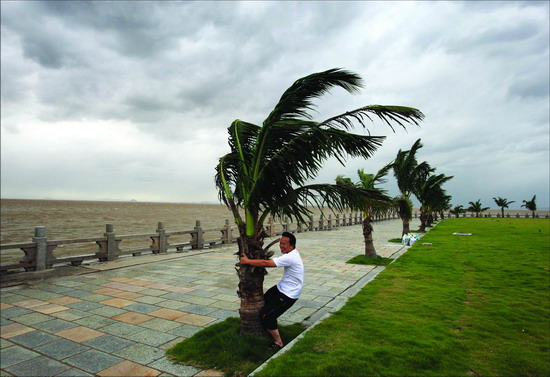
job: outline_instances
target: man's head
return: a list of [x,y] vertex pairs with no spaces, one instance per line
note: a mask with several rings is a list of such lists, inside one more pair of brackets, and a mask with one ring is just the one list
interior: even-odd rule
[[287,232],[283,232],[280,239],[280,244],[279,244],[281,252],[281,253],[285,254],[290,252],[295,249],[296,241],[296,240],[295,236],[291,233]]

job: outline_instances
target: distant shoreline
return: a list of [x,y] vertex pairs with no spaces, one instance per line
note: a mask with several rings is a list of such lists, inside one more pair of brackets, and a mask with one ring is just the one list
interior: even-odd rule
[[[225,207],[224,203],[217,203],[205,201],[201,202],[174,202],[152,201],[139,201],[134,199],[128,200],[94,200],[72,199],[29,199],[7,198],[0,198],[0,201],[40,201],[47,202],[45,201],[62,202],[77,202],[100,203],[114,203],[159,204],[179,204],[202,205],[208,205],[221,206]],[[532,211],[521,208],[509,208],[504,210],[505,214],[516,215],[518,212],[522,217],[526,214],[530,214]],[[481,213],[486,214],[496,215],[501,213],[501,208],[491,208],[488,210]],[[542,208],[536,210],[535,213],[544,216],[550,213],[550,208]],[[414,208],[413,212],[420,212],[419,208]],[[445,214],[449,213],[445,210]]]

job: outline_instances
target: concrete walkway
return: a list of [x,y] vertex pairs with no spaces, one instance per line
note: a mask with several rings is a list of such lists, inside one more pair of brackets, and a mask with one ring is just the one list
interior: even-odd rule
[[[0,356],[0,376],[221,376],[222,373],[173,363],[166,358],[165,350],[205,327],[230,317],[238,317],[239,300],[236,294],[238,280],[234,270],[236,244],[210,250],[124,258],[116,261],[71,268],[77,275],[57,276],[1,289]],[[303,258],[306,269],[306,281],[302,295],[295,305],[279,319],[281,324],[301,322],[312,325],[328,313],[336,310],[384,268],[373,266],[347,265],[347,260],[364,252],[361,227],[357,225],[324,232],[310,232],[297,234],[297,247]],[[374,224],[375,245],[380,256],[395,257],[407,249],[399,244],[384,242],[401,234],[401,220],[391,220]],[[283,270],[270,268],[263,289],[267,289],[280,279]],[[419,224],[413,219],[410,229],[417,229]]]

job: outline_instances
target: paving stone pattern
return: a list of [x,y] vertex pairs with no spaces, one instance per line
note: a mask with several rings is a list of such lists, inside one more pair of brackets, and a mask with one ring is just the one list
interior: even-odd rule
[[[92,263],[85,267],[91,272],[75,276],[54,277],[22,285],[2,288],[0,310],[0,376],[222,376],[219,372],[174,363],[166,358],[165,350],[210,325],[238,315],[239,301],[236,292],[238,281],[234,269],[236,244],[198,253],[186,252],[175,254],[171,258],[150,256],[123,258],[114,262]],[[325,232],[309,232],[297,234],[297,247],[303,258],[306,270],[306,280],[302,295],[295,305],[279,319],[281,324],[303,322],[310,325],[326,314],[336,310],[383,268],[344,264],[347,259],[364,252],[361,227],[356,225]],[[374,223],[374,235],[377,252],[383,256],[399,255],[406,248],[398,244],[384,242],[399,236],[401,229],[400,219]],[[270,268],[264,284],[265,291],[280,279],[283,270]],[[413,219],[412,230],[417,225]]]

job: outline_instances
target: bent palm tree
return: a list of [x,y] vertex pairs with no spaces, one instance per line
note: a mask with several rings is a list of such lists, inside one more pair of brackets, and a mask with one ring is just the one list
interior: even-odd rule
[[455,218],[459,218],[461,213],[462,214],[465,213],[467,210],[463,208],[463,205],[457,205],[459,206],[455,206],[452,210],[451,208],[450,213],[454,214],[457,217]]
[[[383,200],[367,197],[362,198],[362,204],[359,209],[363,211],[363,221],[362,226],[365,245],[365,255],[376,259],[377,255],[375,248],[372,235],[373,231],[372,220],[375,215],[389,210],[393,205],[391,198],[387,197]],[[339,175],[336,179],[337,185],[347,185],[373,191],[378,193],[382,197],[386,196],[386,191],[375,186],[386,182],[385,178],[391,166],[387,165],[381,169],[375,174],[366,174],[362,168],[357,171],[360,181],[356,184],[352,183],[350,178],[345,178]]]
[[532,211],[532,217],[535,218],[535,212],[537,208],[536,203],[536,195],[534,195],[532,199],[529,201],[523,200],[524,205],[523,203],[521,206],[521,207],[525,207],[527,209]]
[[476,217],[480,217],[481,213],[489,209],[489,207],[482,207],[480,200],[479,198],[476,202],[469,202],[470,206],[467,210],[473,213],[476,213]]
[[506,198],[500,198],[502,197],[495,198],[493,197],[494,202],[495,200],[496,205],[500,207],[501,209],[501,214],[503,219],[504,217],[504,208],[508,208],[510,204],[514,203],[514,201],[508,201],[508,199]]
[[[320,122],[314,121],[307,111],[313,108],[312,100],[336,86],[355,93],[361,86],[361,78],[356,74],[340,69],[332,69],[300,78],[286,90],[273,110],[260,126],[240,120],[235,120],[228,129],[230,152],[221,157],[217,166],[215,178],[220,200],[231,210],[239,231],[238,254],[245,253],[250,259],[269,259],[274,253],[263,248],[265,236],[264,223],[269,216],[281,218],[286,216],[304,224],[311,212],[306,206],[326,204],[331,209],[342,210],[347,207],[357,207],[357,193],[361,192],[366,197],[381,198],[377,192],[357,188],[327,184],[305,184],[315,177],[326,159],[333,157],[342,163],[346,156],[370,158],[385,138],[381,136],[358,135],[347,132],[358,122],[365,127],[365,122],[375,115],[391,127],[394,122],[403,127],[408,123],[416,124],[425,117],[419,110],[409,107],[372,105],[349,111]],[[259,312],[263,305],[263,284],[265,268],[237,264],[237,274],[239,278],[238,294],[240,298],[241,335],[259,335],[263,333],[259,320]]]
[[443,174],[436,175],[431,173],[435,172],[435,168],[427,168],[417,174],[411,185],[412,191],[420,203],[420,216],[421,224],[419,230],[425,231],[426,227],[432,225],[433,219],[433,211],[437,211],[438,208],[449,202],[450,198],[442,187],[443,184],[453,178],[453,176],[446,176]]
[[399,150],[395,160],[389,164],[393,170],[401,196],[394,198],[398,209],[398,213],[403,222],[402,236],[410,232],[410,221],[412,217],[412,202],[410,198],[413,188],[414,183],[419,177],[431,169],[429,165],[425,162],[418,164],[416,157],[416,153],[422,146],[420,138],[413,145],[410,150],[405,151]]

